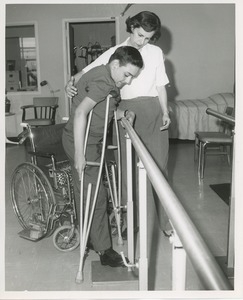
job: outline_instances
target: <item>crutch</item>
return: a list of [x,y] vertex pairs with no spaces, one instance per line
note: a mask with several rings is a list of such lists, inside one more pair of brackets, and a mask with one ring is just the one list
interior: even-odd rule
[[[90,183],[88,186],[86,201],[86,205],[84,219],[83,223],[83,196],[84,174],[84,169],[81,174],[80,193],[80,259],[78,271],[76,277],[76,283],[81,283],[83,280],[83,270],[85,251],[87,243],[91,225],[95,207],[103,168],[105,155],[106,143],[108,123],[109,109],[109,104],[111,96],[112,95],[108,95],[106,102],[106,108],[104,128],[103,141],[102,147],[101,158],[99,163],[86,161],[86,165],[93,166],[99,166],[99,168],[96,185],[94,195],[93,201],[91,209],[89,214],[92,185]],[[92,116],[92,110],[89,115],[86,131],[84,147],[84,154],[86,151],[87,143],[89,130]]]
[[115,128],[116,132],[117,146],[108,146],[108,149],[117,150],[117,175],[116,177],[115,167],[113,163],[111,166],[111,170],[112,184],[111,182],[108,168],[106,160],[105,163],[105,170],[109,189],[110,193],[111,200],[114,212],[115,220],[117,225],[118,239],[117,244],[120,245],[124,245],[123,240],[121,232],[121,178],[121,158],[120,149],[119,130],[117,120],[117,114],[115,111],[114,113]]

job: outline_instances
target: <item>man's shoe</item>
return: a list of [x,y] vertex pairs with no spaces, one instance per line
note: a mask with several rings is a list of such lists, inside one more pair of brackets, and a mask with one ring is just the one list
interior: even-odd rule
[[124,267],[124,264],[121,256],[115,251],[111,248],[105,250],[103,254],[99,253],[100,259],[101,264],[104,265],[109,265],[111,267]]

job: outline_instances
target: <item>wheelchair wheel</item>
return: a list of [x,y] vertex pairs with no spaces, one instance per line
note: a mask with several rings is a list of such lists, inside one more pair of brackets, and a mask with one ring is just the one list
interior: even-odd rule
[[35,165],[31,163],[23,163],[16,168],[12,177],[11,186],[11,191],[10,189],[12,203],[14,211],[17,217],[19,222],[23,228],[31,229],[34,226],[40,227],[45,236],[46,236],[51,234],[49,228],[47,228],[49,224],[49,219],[51,211],[55,203],[55,197],[51,186],[47,178],[40,168]]
[[72,226],[70,225],[65,225],[56,229],[56,230],[53,236],[53,241],[54,245],[58,250],[63,252],[67,252],[71,251],[75,249],[79,246],[79,232],[76,228],[72,228]]

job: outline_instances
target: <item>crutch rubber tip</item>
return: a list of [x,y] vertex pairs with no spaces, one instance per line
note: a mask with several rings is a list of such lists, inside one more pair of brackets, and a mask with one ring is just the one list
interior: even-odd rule
[[83,275],[81,271],[80,271],[77,273],[76,280],[75,279],[76,283],[81,283],[83,280]]

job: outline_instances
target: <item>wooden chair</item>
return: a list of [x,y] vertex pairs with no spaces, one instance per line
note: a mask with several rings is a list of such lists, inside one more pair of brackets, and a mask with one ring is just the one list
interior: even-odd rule
[[[22,122],[28,123],[30,125],[35,127],[42,126],[54,125],[55,121],[56,111],[58,107],[58,97],[34,97],[33,100],[33,105],[27,105],[20,107],[23,111],[22,116]],[[27,110],[28,112],[28,117],[27,114]]]
[[[204,132],[196,131],[195,134],[194,157],[194,161],[198,159],[198,173],[199,179],[204,179],[204,171],[205,167],[206,155],[223,155],[227,156],[228,163],[230,164],[231,160],[231,150],[233,143],[232,132],[233,126],[224,121],[220,121],[221,123],[221,132]],[[231,107],[226,107],[225,114],[229,116],[234,116],[234,109]]]

